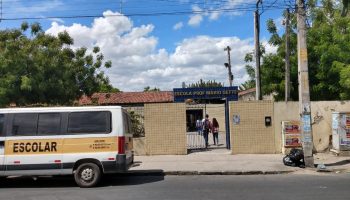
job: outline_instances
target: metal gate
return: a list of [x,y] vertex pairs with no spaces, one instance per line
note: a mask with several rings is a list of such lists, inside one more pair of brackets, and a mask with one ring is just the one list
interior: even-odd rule
[[187,149],[189,150],[200,149],[204,149],[205,147],[205,142],[204,138],[202,134],[197,132],[187,132]]
[[202,131],[197,131],[196,123],[198,120],[202,121],[205,116],[205,114],[209,114],[210,122],[215,117],[219,123],[219,145],[214,145],[213,134],[209,132],[208,139],[209,145],[209,149],[222,148],[228,148],[227,144],[229,140],[227,137],[226,130],[227,132],[226,126],[227,122],[226,117],[227,119],[226,112],[226,105],[222,103],[215,104],[200,104],[186,105],[186,123],[187,131],[186,135],[187,141],[187,150],[202,150],[206,149],[205,146],[205,142]]
[[[205,142],[204,138],[202,134],[197,132],[187,132],[187,149],[190,150],[198,150],[205,149]],[[220,131],[218,135],[218,144],[214,145],[213,137],[213,133],[209,133],[208,138],[209,147],[210,149],[221,148],[226,148],[226,134],[224,131]]]

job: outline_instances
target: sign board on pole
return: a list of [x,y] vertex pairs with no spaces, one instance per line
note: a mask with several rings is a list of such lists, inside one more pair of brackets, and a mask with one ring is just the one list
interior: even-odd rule
[[290,148],[295,147],[301,147],[302,145],[301,141],[301,137],[300,122],[298,121],[282,121],[282,131],[283,143],[284,147]]

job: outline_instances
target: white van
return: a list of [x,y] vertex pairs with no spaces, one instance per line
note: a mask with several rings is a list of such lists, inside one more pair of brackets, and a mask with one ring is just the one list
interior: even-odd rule
[[96,185],[101,178],[102,174],[107,173],[126,172],[133,162],[133,149],[131,125],[130,117],[126,111],[118,106],[104,106],[102,107],[56,107],[34,108],[18,108],[0,109],[0,176],[26,175],[30,176],[74,174],[75,181],[81,187],[91,187]]

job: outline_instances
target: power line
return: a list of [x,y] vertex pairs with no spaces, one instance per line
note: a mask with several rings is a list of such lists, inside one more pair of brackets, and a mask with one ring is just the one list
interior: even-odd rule
[[[259,14],[262,15],[265,11],[265,10],[270,8],[276,4],[277,0],[274,1],[274,2],[269,5],[265,8],[263,7],[263,11]],[[260,4],[263,6],[263,2]]]
[[[6,18],[2,18],[2,20],[6,21],[27,20],[34,20],[49,19],[60,18],[64,19],[77,18],[86,18],[107,17],[120,17],[125,16],[129,17],[138,16],[154,16],[175,15],[187,15],[196,14],[217,13],[225,13],[239,11],[253,11],[256,9],[252,7],[245,7],[243,8],[219,9],[214,9],[198,11],[183,11],[161,12],[139,13],[126,13],[122,15],[121,14],[117,14],[103,15],[99,14],[95,15],[81,15],[59,16],[50,16],[28,17],[22,17]],[[270,10],[283,10],[287,8],[284,6],[274,6],[267,9]]]

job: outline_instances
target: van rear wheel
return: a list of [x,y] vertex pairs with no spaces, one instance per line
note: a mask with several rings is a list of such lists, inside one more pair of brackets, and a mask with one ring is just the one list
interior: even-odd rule
[[92,163],[84,163],[80,165],[79,165],[77,169],[74,174],[74,177],[76,182],[80,187],[85,188],[89,187],[93,187],[97,185],[101,178],[101,171],[99,167],[96,164]]

